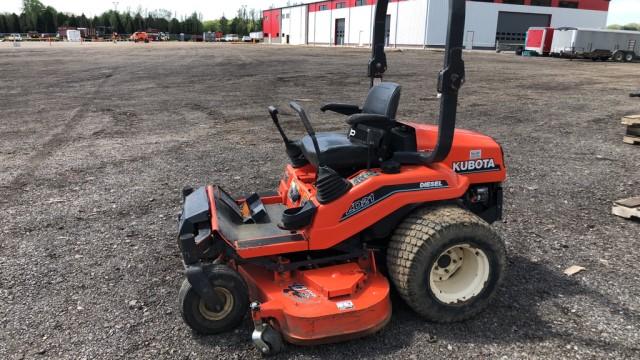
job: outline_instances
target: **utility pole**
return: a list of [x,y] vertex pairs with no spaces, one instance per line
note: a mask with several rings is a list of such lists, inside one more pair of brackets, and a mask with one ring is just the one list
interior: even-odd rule
[[112,2],[112,3],[114,7],[114,9],[117,13],[117,8],[119,4],[119,2],[115,1]]

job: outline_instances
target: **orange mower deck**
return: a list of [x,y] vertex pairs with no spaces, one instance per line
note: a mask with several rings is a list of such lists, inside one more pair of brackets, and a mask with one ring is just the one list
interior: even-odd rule
[[387,324],[391,316],[391,305],[389,297],[389,284],[386,278],[373,269],[365,270],[358,264],[353,262],[316,269],[289,272],[284,274],[273,273],[252,265],[240,266],[239,271],[249,284],[251,297],[260,301],[259,308],[252,312],[254,320],[269,319],[273,326],[280,331],[287,342],[303,345],[309,345],[347,340],[376,332]]

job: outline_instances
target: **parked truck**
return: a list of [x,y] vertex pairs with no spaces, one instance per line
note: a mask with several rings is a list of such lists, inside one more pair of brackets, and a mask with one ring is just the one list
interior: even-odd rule
[[147,32],[135,32],[130,36],[130,40],[134,41],[135,43],[140,42],[148,43],[150,40],[149,36]]
[[640,55],[640,32],[635,31],[613,30],[588,29],[568,28],[557,28],[554,32],[551,50],[551,55],[556,56],[574,58],[585,58],[595,60],[604,60],[612,59],[619,62],[630,62]]
[[526,40],[525,45],[525,52],[530,55],[548,56],[551,52],[553,37],[555,29],[550,27],[531,27],[527,32]]

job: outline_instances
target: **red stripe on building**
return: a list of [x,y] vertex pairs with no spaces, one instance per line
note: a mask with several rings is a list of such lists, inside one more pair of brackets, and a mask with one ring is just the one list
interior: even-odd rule
[[[323,1],[306,4],[309,12],[324,11],[332,10],[336,9],[376,4],[377,0],[330,0],[328,1]],[[281,12],[282,8],[272,9],[263,11],[263,31],[266,36],[276,37],[280,36]],[[550,0],[552,7],[560,7],[561,3],[577,3],[576,8],[584,10],[609,11],[610,0]],[[532,5],[533,0],[523,0],[525,6]],[[493,0],[494,3],[509,3],[509,0]],[[408,0],[390,0],[390,2],[406,1]]]

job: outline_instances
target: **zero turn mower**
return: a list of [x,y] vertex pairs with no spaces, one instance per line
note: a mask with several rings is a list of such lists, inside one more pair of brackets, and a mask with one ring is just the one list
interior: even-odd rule
[[[379,0],[376,7],[372,56],[367,67],[372,84],[363,106],[331,103],[320,109],[346,115],[347,133],[316,133],[304,109],[294,102],[290,104],[309,134],[298,141],[289,139],[279,123],[277,108],[269,107],[270,115],[283,140],[290,162],[276,192],[235,198],[216,185],[183,190],[184,205],[179,222],[179,242],[186,276],[179,293],[183,320],[197,333],[214,334],[231,330],[240,324],[249,309],[256,328],[251,338],[261,353],[268,355],[281,351],[285,341],[294,344],[315,344],[341,341],[376,332],[389,322],[392,310],[389,294],[391,282],[407,305],[426,320],[443,323],[465,320],[487,307],[503,276],[506,261],[503,242],[488,224],[502,218],[502,184],[506,174],[501,146],[488,136],[455,128],[458,93],[465,80],[462,46],[466,0],[451,0],[444,69],[439,74],[438,91],[441,95],[438,126],[396,120],[401,86],[381,80],[387,66],[384,50],[387,0]],[[386,276],[382,274],[380,261],[386,261]]]

